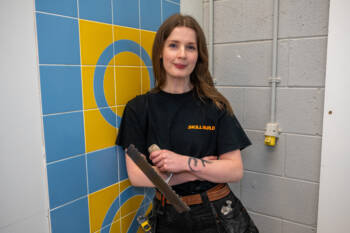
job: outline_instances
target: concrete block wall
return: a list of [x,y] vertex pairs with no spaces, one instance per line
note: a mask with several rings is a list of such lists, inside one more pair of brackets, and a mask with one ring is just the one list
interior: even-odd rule
[[[307,233],[316,232],[322,131],[322,123],[325,77],[329,0],[279,0],[278,68],[278,76],[281,80],[277,89],[277,114],[276,119],[282,130],[276,147],[268,147],[264,145],[264,128],[270,117],[270,89],[268,80],[271,75],[273,15],[273,0],[215,0],[214,5],[214,69],[213,73],[217,87],[230,101],[235,113],[254,145],[242,151],[245,169],[245,174],[240,183],[231,184],[231,187],[244,203],[258,226],[261,233]],[[204,0],[203,16],[205,33],[208,31],[209,2]]]

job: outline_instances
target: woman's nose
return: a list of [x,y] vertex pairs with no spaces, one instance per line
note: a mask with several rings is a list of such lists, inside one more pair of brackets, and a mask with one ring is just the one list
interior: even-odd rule
[[178,51],[178,57],[182,58],[186,57],[186,51],[184,46],[181,46]]

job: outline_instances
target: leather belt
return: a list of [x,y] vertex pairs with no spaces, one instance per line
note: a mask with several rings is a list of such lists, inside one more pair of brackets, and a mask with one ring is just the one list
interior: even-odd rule
[[[206,191],[209,201],[214,201],[222,198],[228,195],[230,192],[231,191],[227,184],[219,184]],[[181,196],[182,201],[189,205],[201,204],[203,202],[201,197],[200,194],[195,194],[191,195]],[[158,200],[164,201],[164,197],[161,196],[163,195],[158,191],[157,191],[155,196]],[[166,200],[168,204],[169,204],[168,200]]]

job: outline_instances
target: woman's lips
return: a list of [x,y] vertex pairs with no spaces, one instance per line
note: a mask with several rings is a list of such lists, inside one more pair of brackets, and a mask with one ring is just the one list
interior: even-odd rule
[[184,69],[186,66],[187,65],[179,64],[174,64],[176,68],[180,69]]

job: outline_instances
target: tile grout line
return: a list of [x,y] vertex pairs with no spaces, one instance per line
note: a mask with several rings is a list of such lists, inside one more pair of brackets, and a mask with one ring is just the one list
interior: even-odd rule
[[180,1],[179,3],[177,2],[176,2],[169,0],[164,0],[166,1],[173,4],[180,6]]
[[64,207],[74,203],[78,201],[88,197],[88,195],[84,195],[80,197],[70,201],[66,202],[63,204],[55,207],[51,209],[50,208],[50,212],[51,212]]
[[297,182],[309,184],[315,185],[319,185],[320,183],[316,181],[312,181],[303,179],[289,177],[285,177],[281,175],[273,174],[260,171],[255,171],[247,169],[244,169],[244,172],[252,173],[255,174],[264,175],[277,178],[282,178],[284,180],[292,181]]
[[[141,66],[131,65],[90,65],[86,64],[80,65],[64,64],[40,64],[40,66],[52,66],[54,67],[59,66],[63,67],[61,66],[72,67],[108,67],[106,68],[110,67],[114,67],[129,68],[137,68]],[[145,66],[147,65],[143,66],[142,64],[142,67],[153,67],[151,66]]]
[[[94,23],[108,25],[110,26],[111,24],[109,23],[97,21],[86,19],[82,19],[74,17],[62,15],[51,13],[50,12],[36,11],[36,13],[48,15],[60,17],[64,18],[68,18],[74,20],[79,20],[86,21]],[[135,29],[135,28],[122,25],[117,25],[116,23],[116,26],[118,26],[131,29]],[[154,31],[147,29],[142,29],[142,30],[150,32],[154,32]]]
[[[117,102],[118,101],[117,94],[117,75],[116,68],[115,49],[115,33],[114,11],[114,7],[113,0],[111,0],[112,16],[112,31],[113,49],[113,60],[114,68],[113,70],[114,78],[115,104],[117,106]],[[115,144],[117,160],[118,176],[117,181],[118,179],[119,180],[119,162],[118,149],[116,145]],[[118,115],[117,117],[118,107],[117,107],[116,108],[116,117],[115,121],[116,125],[115,130],[117,133],[118,121]],[[120,189],[120,185],[119,181],[118,181],[118,193]],[[119,231],[121,231],[121,223],[119,226]],[[120,198],[118,201],[119,207],[120,205]],[[119,217],[119,222],[121,219],[121,217]],[[101,232],[103,228],[100,228]],[[109,225],[112,226],[112,223]]]
[[77,0],[77,10],[78,22],[79,42],[80,61],[81,81],[82,101],[83,124],[84,134],[84,148],[85,148],[84,152],[86,180],[86,192],[88,212],[89,223],[88,221],[89,227],[89,231],[91,231],[91,218],[90,214],[89,197],[89,184],[88,171],[87,152],[86,154],[87,149],[87,145],[86,130],[84,106],[84,98],[83,79],[83,75],[82,56],[81,40],[80,27],[80,14],[79,1],[81,0]]
[[68,160],[77,158],[83,156],[85,156],[85,151],[84,153],[75,155],[69,156],[68,157],[53,161],[47,163],[46,166],[53,165],[57,163],[63,162]]
[[[82,110],[77,110],[65,112],[60,112],[45,114],[41,115],[41,117],[48,117],[52,116],[68,114],[82,112],[82,111],[84,112],[91,111],[95,111],[103,109],[106,109],[111,108],[108,106],[106,107],[94,108],[90,108]],[[127,105],[125,104],[118,104],[120,105],[116,105],[110,106],[113,107],[124,107]]]
[[42,11],[34,11],[37,13],[46,15],[55,16],[59,17],[66,18],[74,20],[79,20],[79,17],[78,19],[79,15],[78,17],[75,17],[64,15],[53,13]]
[[160,0],[160,9],[161,21],[161,25],[163,22],[163,0]]
[[139,22],[139,39],[140,43],[139,54],[140,57],[139,61],[140,77],[141,88],[140,89],[140,94],[144,93],[143,92],[143,82],[142,65],[142,41],[141,24],[141,6],[140,1],[142,0],[138,0],[138,6]]

